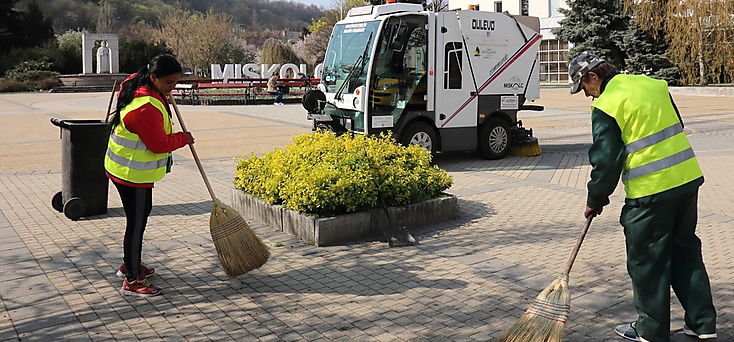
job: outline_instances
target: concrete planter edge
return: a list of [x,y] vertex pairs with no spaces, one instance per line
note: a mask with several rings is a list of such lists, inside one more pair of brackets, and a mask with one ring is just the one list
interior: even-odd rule
[[[387,226],[388,222],[383,209],[377,209],[329,217],[318,218],[293,211],[285,208],[280,205],[271,205],[260,199],[238,189],[232,189],[232,207],[245,217],[253,218],[266,224],[275,229],[295,236],[308,244],[313,244],[319,247],[339,244],[379,234],[381,226]],[[453,194],[444,196],[404,206],[387,208],[392,224],[403,226],[409,229],[431,224],[449,221],[455,219],[458,213],[458,200]]]

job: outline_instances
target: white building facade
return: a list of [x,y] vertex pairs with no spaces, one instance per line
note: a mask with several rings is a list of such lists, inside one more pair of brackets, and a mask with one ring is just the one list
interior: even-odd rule
[[538,60],[540,64],[540,83],[568,84],[568,69],[567,58],[569,47],[569,42],[558,40],[550,30],[560,26],[559,22],[563,17],[558,8],[568,8],[565,0],[448,0],[448,9],[469,9],[471,5],[476,9],[483,11],[500,12],[506,11],[514,15],[526,15],[538,17],[540,21],[541,33],[543,37],[538,54]]

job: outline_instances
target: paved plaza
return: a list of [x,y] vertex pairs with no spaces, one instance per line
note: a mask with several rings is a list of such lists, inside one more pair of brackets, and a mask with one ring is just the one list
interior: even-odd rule
[[[253,220],[247,220],[271,249],[272,257],[262,268],[232,279],[221,270],[208,229],[211,203],[188,149],[176,151],[174,169],[154,190],[154,206],[145,237],[143,261],[157,268],[153,283],[163,288],[163,295],[147,299],[121,296],[115,271],[121,262],[125,217],[116,189],[110,185],[108,214],[70,221],[51,207],[51,197],[61,189],[59,130],[48,119],[103,119],[109,94],[0,94],[0,341],[64,340],[269,341],[491,341],[516,320],[542,288],[560,274],[584,220],[585,186],[590,169],[586,152],[590,143],[589,98],[568,95],[568,89],[546,88],[540,94],[546,111],[521,113],[519,118],[539,136],[544,153],[536,158],[510,157],[496,161],[483,160],[477,153],[450,153],[437,156],[438,165],[448,171],[455,181],[449,192],[459,197],[459,216],[454,220],[413,231],[420,245],[393,249],[378,241],[358,241],[348,245],[316,248]],[[734,203],[732,195],[734,188],[734,97],[674,95],[707,180],[700,192],[698,229],[718,311],[719,341],[734,341]],[[572,311],[565,335],[565,341],[623,341],[613,333],[614,325],[635,319],[631,288],[625,265],[624,235],[618,219],[624,197],[620,187],[603,214],[594,221],[571,274]],[[301,105],[264,106],[180,106],[187,125],[196,137],[196,147],[217,193],[228,202],[232,189],[233,168],[238,156],[284,146],[293,136],[311,131]],[[682,334],[683,312],[673,295],[671,313],[673,341],[695,341]]]

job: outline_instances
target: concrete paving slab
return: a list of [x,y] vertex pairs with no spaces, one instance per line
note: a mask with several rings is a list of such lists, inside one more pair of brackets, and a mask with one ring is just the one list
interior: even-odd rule
[[[58,130],[48,123],[49,118],[96,119],[106,110],[107,94],[0,94],[0,136],[4,151],[0,177],[0,340],[147,339],[179,340],[316,341],[486,341],[495,338],[524,311],[535,296],[556,277],[567,258],[581,224],[589,166],[586,151],[590,142],[589,100],[567,95],[567,89],[543,89],[541,102],[547,111],[520,113],[526,127],[533,127],[545,152],[538,158],[510,157],[496,161],[483,160],[475,153],[439,154],[437,164],[455,178],[451,191],[459,196],[460,216],[451,222],[415,230],[419,246],[393,249],[378,241],[361,241],[343,246],[315,248],[247,217],[248,222],[271,249],[272,257],[262,268],[237,278],[228,278],[221,269],[208,230],[210,201],[188,150],[175,151],[174,171],[155,186],[153,212],[146,231],[142,260],[158,268],[152,282],[164,288],[163,296],[148,299],[124,297],[118,293],[121,281],[113,274],[120,263],[125,219],[115,187],[110,186],[108,214],[72,222],[51,208],[50,199],[61,187]],[[734,240],[734,202],[727,199],[733,184],[728,172],[734,165],[734,149],[728,148],[734,132],[734,115],[730,99],[675,96],[683,117],[707,179],[700,193],[699,233],[719,315],[719,340],[733,340],[734,293],[730,292],[732,261],[729,256]],[[624,237],[617,221],[623,195],[619,188],[605,214],[595,220],[572,273],[572,314],[565,333],[566,341],[619,341],[612,329],[615,324],[633,319],[632,295],[624,264]],[[232,186],[234,158],[249,153],[260,154],[288,143],[294,135],[309,132],[310,125],[299,105],[265,106],[181,106],[188,126],[197,137],[197,147],[216,193],[226,199]],[[682,311],[672,299],[673,341],[689,340],[674,329],[682,325]]]

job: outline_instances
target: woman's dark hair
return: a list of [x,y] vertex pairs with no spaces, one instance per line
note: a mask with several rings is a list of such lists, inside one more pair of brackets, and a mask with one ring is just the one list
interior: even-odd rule
[[116,112],[112,120],[113,125],[119,124],[119,112],[132,101],[134,97],[135,90],[141,86],[148,86],[155,89],[149,76],[153,73],[157,77],[163,77],[182,72],[182,66],[173,55],[167,54],[161,54],[153,58],[148,65],[139,69],[134,77],[123,83],[117,101]]
[[[617,68],[613,65],[607,62],[603,62],[598,65],[588,72],[593,72],[603,81],[610,79],[614,75],[618,73]],[[584,74],[584,80],[588,82],[589,73]]]

